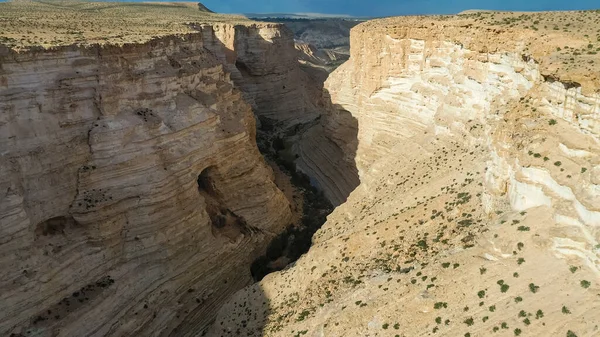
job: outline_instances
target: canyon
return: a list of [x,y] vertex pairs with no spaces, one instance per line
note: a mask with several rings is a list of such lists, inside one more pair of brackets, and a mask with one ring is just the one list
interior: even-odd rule
[[[532,13],[471,12],[453,16],[387,18],[364,22],[351,29],[349,59],[328,75],[302,62],[313,50],[299,44],[285,25],[211,13],[196,4],[102,4],[17,2],[1,4],[0,94],[0,335],[21,336],[484,336],[593,336],[600,328],[595,313],[600,307],[600,65],[591,28],[600,17],[600,12]],[[64,27],[44,13],[77,17],[73,27]],[[102,39],[110,28],[131,31]],[[61,33],[51,40],[43,33],[49,29]],[[28,30],[31,38],[19,39]]]
[[[318,123],[322,87],[300,68],[292,34],[280,24],[262,23],[198,11],[196,6],[160,4],[158,8],[166,14],[198,16],[201,21],[184,23],[177,34],[150,24],[130,33],[122,43],[95,42],[97,32],[79,21],[78,36],[61,36],[64,45],[40,46],[34,41],[13,39],[21,28],[16,23],[6,27],[5,46],[0,46],[1,174],[0,230],[2,234],[0,336],[127,336],[132,335],[193,336],[205,330],[213,321],[218,308],[234,292],[274,270],[279,270],[308,249],[312,234],[324,221],[332,206],[303,174],[294,170],[293,160],[283,160],[277,151],[289,151],[290,139],[301,134],[298,130]],[[61,25],[60,21],[44,21],[43,13],[57,11],[55,15],[89,15],[90,11],[25,2],[3,4],[7,16],[34,9],[21,25],[27,29],[45,31],[44,24]],[[119,6],[87,3],[101,13],[85,20],[119,19],[113,11],[141,9],[139,4]]]
[[[600,103],[596,48],[588,34],[600,12],[561,13],[466,13],[460,16],[391,18],[369,21],[351,29],[351,58],[329,76],[324,88],[333,105],[322,118],[329,140],[339,139],[345,154],[353,154],[360,183],[343,204],[337,207],[313,238],[311,249],[294,264],[237,293],[222,309],[209,335],[216,336],[520,336],[594,336],[600,328],[594,313],[600,306],[600,256],[599,131]],[[356,139],[342,135],[341,130],[356,129]]]

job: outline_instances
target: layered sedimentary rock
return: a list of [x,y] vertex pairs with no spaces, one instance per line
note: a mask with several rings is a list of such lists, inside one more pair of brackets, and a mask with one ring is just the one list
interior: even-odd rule
[[299,19],[256,16],[250,16],[260,21],[277,22],[283,23],[293,32],[297,47],[301,53],[301,60],[308,62],[311,64],[323,67],[324,65],[327,70],[333,70],[344,61],[347,60],[349,55],[350,29],[364,20],[354,19],[330,18]]
[[326,76],[314,70],[300,67],[292,33],[277,23],[244,26],[216,25],[197,27],[203,31],[206,47],[220,57],[236,86],[241,89],[246,100],[252,104],[263,130],[269,134],[263,138],[284,140],[291,159],[295,166],[310,177],[312,184],[322,190],[330,201],[336,205],[340,204],[359,183],[353,158],[356,142],[347,142],[346,139],[355,139],[356,129],[355,120],[341,109],[336,115],[342,117],[330,119],[329,115],[335,110],[327,93],[322,91],[322,82]]
[[434,334],[452,336],[525,335],[581,336],[598,334],[594,312],[600,308],[600,231],[600,193],[597,175],[600,169],[600,97],[594,74],[574,71],[563,79],[549,55],[557,44],[540,45],[526,53],[526,46],[537,33],[506,30],[488,30],[444,17],[440,19],[411,18],[378,20],[353,28],[351,59],[332,74],[325,85],[331,97],[328,121],[347,125],[348,116],[355,120],[356,140],[340,134],[337,146],[354,155],[361,185],[336,209],[313,239],[312,249],[291,268],[268,276],[261,282],[236,294],[222,309],[210,334],[214,336],[248,335],[253,336],[417,336]]
[[318,114],[314,103],[321,93],[313,88],[307,74],[302,71],[299,66],[292,33],[278,24],[258,24],[241,26],[221,25],[201,26],[207,44],[207,48],[216,52],[225,64],[227,70],[231,72],[233,81],[245,93],[247,100],[251,102],[259,119],[268,123],[277,124],[284,129],[297,124],[304,123],[316,118]]
[[355,161],[355,157],[358,144],[357,138],[358,126],[356,118],[341,106],[332,104],[327,90],[325,90],[321,108],[322,113],[318,121],[301,134],[298,141],[293,146],[297,158],[295,162],[298,169],[308,175],[312,181],[335,206],[342,204],[350,194],[360,183]]
[[349,59],[349,51],[341,48],[331,49],[319,49],[314,45],[302,42],[296,42],[295,45],[299,55],[298,57],[301,63],[308,68],[312,68],[315,70],[319,70],[324,73],[323,82],[327,79],[326,75],[334,70],[343,63]]
[[[60,47],[17,53],[7,49],[0,50],[0,223],[0,335],[55,336],[193,336],[202,332],[222,302],[234,291],[251,282],[249,267],[253,259],[264,251],[267,241],[290,223],[290,203],[273,182],[272,173],[256,147],[253,103],[268,115],[277,114],[266,107],[266,101],[286,92],[269,90],[264,84],[281,85],[294,70],[285,65],[285,45],[280,55],[269,47],[277,34],[285,34],[278,25],[221,26],[217,28],[197,27],[198,33],[160,38],[141,44],[117,46]],[[254,87],[246,95],[236,89],[228,71],[237,59],[251,77],[240,88]],[[231,36],[216,36],[219,30]]]

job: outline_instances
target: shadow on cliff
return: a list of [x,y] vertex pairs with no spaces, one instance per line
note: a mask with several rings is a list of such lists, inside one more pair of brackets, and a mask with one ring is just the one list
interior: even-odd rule
[[[210,336],[263,336],[272,309],[268,295],[259,282],[268,274],[291,267],[298,259],[310,249],[313,235],[320,229],[336,206],[342,204],[360,183],[355,160],[358,143],[358,122],[348,110],[332,102],[330,94],[324,87],[325,77],[310,68],[292,67],[295,74],[288,74],[288,80],[301,82],[292,84],[284,83],[277,87],[272,83],[265,84],[266,88],[261,88],[257,79],[265,69],[256,72],[252,67],[264,67],[267,60],[276,58],[277,48],[285,49],[282,53],[295,53],[293,62],[297,62],[297,52],[292,44],[286,47],[284,42],[275,49],[272,41],[263,40],[251,42],[266,51],[257,63],[257,55],[251,55],[246,41],[234,41],[234,50],[214,36],[207,47],[216,57],[223,61],[234,83],[252,106],[257,120],[257,144],[264,158],[287,176],[298,197],[291,201],[292,207],[300,213],[299,220],[291,224],[272,239],[263,250],[264,254],[253,261],[249,269],[256,283],[232,296],[222,308],[215,322],[203,335]],[[280,106],[282,116],[279,120],[272,112],[273,106],[266,103],[273,90],[284,93],[292,89],[298,90],[287,96],[295,101]],[[303,107],[295,123],[290,124],[286,107]]]
[[252,277],[258,281],[271,272],[282,270],[297,260],[310,249],[313,235],[321,228],[334,208],[344,202],[360,182],[355,161],[357,146],[358,123],[351,113],[340,106],[332,103],[328,91],[323,89],[323,95],[317,103],[320,111],[319,117],[310,123],[296,125],[286,130],[282,130],[272,121],[261,118],[257,139],[261,151],[268,160],[277,164],[279,170],[285,173],[296,190],[301,192],[302,200],[294,200],[292,206],[302,212],[300,222],[290,226],[272,240],[268,246],[265,254],[257,259],[251,266]]

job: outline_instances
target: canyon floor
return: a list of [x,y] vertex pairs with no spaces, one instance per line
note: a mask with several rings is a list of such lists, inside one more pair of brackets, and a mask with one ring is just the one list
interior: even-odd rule
[[314,50],[293,40],[295,35],[282,25],[211,13],[196,4],[116,4],[68,2],[12,2],[0,4],[0,182],[0,334],[14,336],[392,336],[547,336],[588,337],[600,335],[600,114],[600,11],[520,13],[471,11],[452,16],[416,16],[370,20],[351,28],[349,59],[326,77],[305,67]]

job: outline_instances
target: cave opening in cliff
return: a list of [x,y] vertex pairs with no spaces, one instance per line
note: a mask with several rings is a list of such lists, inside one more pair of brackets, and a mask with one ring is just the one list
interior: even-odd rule
[[217,188],[217,184],[215,178],[217,175],[217,167],[211,166],[203,170],[199,175],[197,180],[199,193],[204,199],[206,204],[205,209],[210,219],[212,232],[215,237],[225,237],[233,241],[237,239],[240,235],[251,233],[244,218],[236,214],[228,208]]
[[210,166],[203,170],[199,175],[197,181],[199,190],[215,198],[218,196],[215,187],[215,183],[213,177],[216,171],[216,167]]
[[69,215],[64,216],[59,216],[48,219],[42,222],[37,225],[35,230],[36,236],[49,236],[61,234],[64,234],[66,229],[73,226],[77,225],[76,219]]

